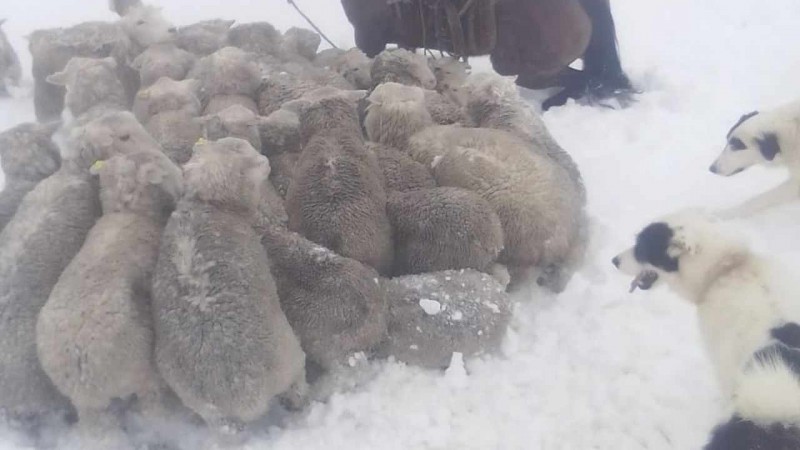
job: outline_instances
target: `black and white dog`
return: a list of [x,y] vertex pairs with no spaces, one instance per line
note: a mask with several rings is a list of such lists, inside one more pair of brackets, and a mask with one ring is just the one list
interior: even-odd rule
[[639,233],[634,246],[612,259],[621,272],[635,277],[631,289],[649,289],[663,282],[697,306],[699,321],[709,355],[713,362],[723,391],[731,402],[733,417],[714,431],[706,450],[779,450],[800,449],[800,291],[769,264],[710,218],[697,212],[680,212],[649,224]]
[[775,188],[756,197],[735,208],[722,212],[721,217],[730,218],[748,216],[770,207],[796,199],[800,196],[800,101],[766,112],[753,112],[742,116],[727,134],[727,144],[723,152],[711,166],[710,172],[724,176],[731,176],[739,173],[752,166],[760,164],[771,166],[784,166],[788,168],[790,176],[789,180]]

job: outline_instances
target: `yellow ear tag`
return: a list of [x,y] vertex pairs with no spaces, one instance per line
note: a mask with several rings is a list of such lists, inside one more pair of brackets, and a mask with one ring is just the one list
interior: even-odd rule
[[91,171],[96,172],[100,170],[104,167],[105,163],[106,162],[102,160],[98,160],[94,162],[94,163],[91,167]]
[[196,146],[199,145],[203,145],[207,143],[208,141],[204,138],[202,137],[198,139],[194,145]]

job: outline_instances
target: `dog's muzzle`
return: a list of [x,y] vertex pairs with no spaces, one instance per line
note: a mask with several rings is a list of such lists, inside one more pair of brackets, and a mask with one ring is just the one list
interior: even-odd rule
[[658,280],[659,276],[657,272],[650,270],[646,270],[639,273],[634,279],[631,284],[630,291],[632,294],[637,288],[643,290],[649,290],[655,283]]

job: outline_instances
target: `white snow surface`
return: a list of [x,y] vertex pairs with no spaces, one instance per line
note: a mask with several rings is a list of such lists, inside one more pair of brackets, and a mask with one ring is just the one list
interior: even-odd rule
[[[702,447],[711,428],[727,415],[702,347],[693,309],[665,289],[628,295],[628,279],[614,272],[609,258],[631,245],[636,231],[655,217],[685,207],[723,208],[782,182],[785,172],[754,169],[728,179],[713,176],[706,170],[722,148],[727,130],[741,114],[800,98],[800,55],[797,51],[800,17],[797,0],[613,0],[624,67],[643,93],[630,109],[614,110],[570,104],[543,115],[551,131],[580,165],[588,190],[593,239],[587,267],[574,278],[567,290],[556,298],[535,291],[521,298],[502,355],[466,362],[463,375],[458,365],[446,373],[426,371],[392,362],[372,363],[364,382],[270,428],[248,445],[248,449],[489,449],[566,450],[689,449]],[[10,19],[4,27],[26,66],[30,61],[23,36],[36,28],[68,25],[87,20],[112,20],[105,0],[3,0],[0,15]],[[166,15],[179,25],[216,17],[246,21],[267,20],[282,29],[306,25],[284,0],[161,0]],[[797,267],[800,262],[800,201],[736,223],[758,251]],[[352,46],[352,31],[337,0],[296,0],[330,37],[343,46]],[[0,130],[33,118],[30,81],[9,100],[0,100]],[[18,448],[11,437],[0,438],[0,449]]]

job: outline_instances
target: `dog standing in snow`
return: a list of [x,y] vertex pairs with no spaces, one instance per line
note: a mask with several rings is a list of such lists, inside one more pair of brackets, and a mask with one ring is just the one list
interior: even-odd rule
[[800,449],[800,290],[791,287],[768,262],[753,253],[744,245],[707,217],[696,212],[681,212],[649,224],[638,235],[635,246],[615,257],[612,262],[623,272],[635,277],[631,289],[649,289],[664,282],[697,306],[701,330],[724,394],[730,399],[733,412],[731,420],[715,429],[706,450],[779,450]]
[[743,115],[727,134],[727,144],[723,152],[710,167],[710,172],[723,176],[731,176],[739,173],[752,166],[759,164],[770,166],[786,166],[790,174],[790,179],[771,190],[759,195],[737,207],[722,212],[721,217],[728,218],[748,216],[773,206],[791,201],[800,197],[800,102],[795,102],[767,112],[753,112]]

